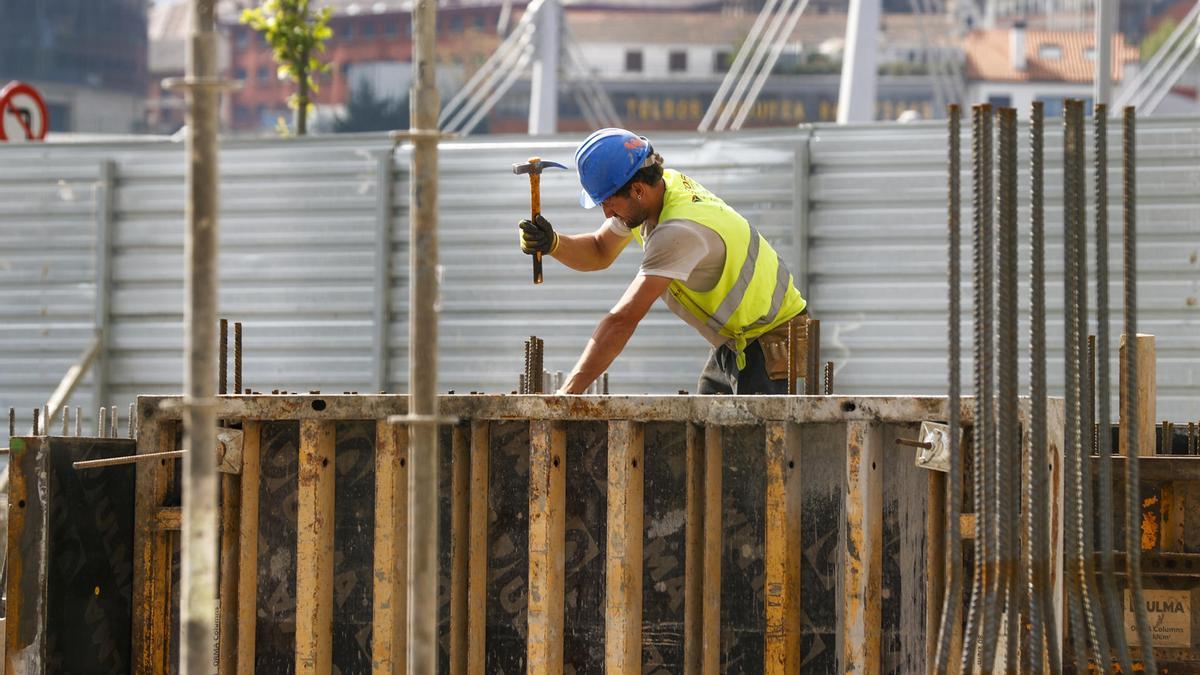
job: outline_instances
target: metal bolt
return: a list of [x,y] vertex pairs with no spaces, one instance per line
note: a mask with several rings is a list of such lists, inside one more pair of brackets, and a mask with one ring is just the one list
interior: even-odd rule
[[904,446],[928,450],[933,448],[933,443],[897,437],[894,441],[898,444]]

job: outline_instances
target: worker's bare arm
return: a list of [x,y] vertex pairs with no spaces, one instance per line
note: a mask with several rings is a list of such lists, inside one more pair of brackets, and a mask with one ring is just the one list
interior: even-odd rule
[[623,349],[639,324],[655,301],[665,292],[672,279],[664,277],[639,275],[630,285],[619,302],[600,322],[578,362],[558,393],[566,394],[581,393],[600,375],[604,372]]
[[603,225],[593,233],[575,235],[559,234],[559,244],[552,256],[568,267],[581,271],[594,271],[608,268],[633,237],[626,235],[622,235]]

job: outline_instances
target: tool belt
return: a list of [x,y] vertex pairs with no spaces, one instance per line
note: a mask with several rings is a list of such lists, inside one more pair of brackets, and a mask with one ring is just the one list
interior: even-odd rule
[[774,380],[785,380],[788,376],[788,326],[792,324],[794,340],[792,357],[794,364],[794,378],[804,378],[807,352],[807,325],[808,317],[805,311],[757,338],[763,352],[768,379]]

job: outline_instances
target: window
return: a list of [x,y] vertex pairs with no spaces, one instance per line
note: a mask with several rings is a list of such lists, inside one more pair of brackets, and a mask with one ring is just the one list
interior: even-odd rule
[[398,35],[398,27],[397,22],[393,21],[384,21],[384,34],[389,37]]
[[729,72],[733,56],[731,51],[719,51],[714,54],[714,72],[720,73]]
[[1048,60],[1061,59],[1062,57],[1062,49],[1060,45],[1052,43],[1048,43],[1040,46],[1038,52],[1039,58]]
[[341,38],[348,40],[353,39],[354,35],[354,24],[348,20],[341,31]]
[[464,24],[463,17],[459,15],[455,15],[450,18],[450,31],[453,33],[461,33],[464,29]]
[[369,38],[373,36],[375,32],[375,26],[374,22],[368,22],[363,23],[361,29],[361,33],[364,38]]
[[643,55],[641,50],[627,50],[625,54],[625,72],[642,72],[643,68]]
[[1084,59],[1091,61],[1095,61],[1096,57],[1096,52],[1095,48],[1089,47],[1084,49]]
[[1011,107],[1011,96],[1007,95],[988,95],[988,103],[995,108],[1007,107]]
[[670,72],[687,72],[687,51],[670,51],[668,57],[668,67]]
[[234,69],[233,75],[235,80],[245,80],[247,75],[245,68],[239,67]]
[[259,66],[256,73],[256,78],[259,83],[268,81],[270,68],[266,66]]
[[481,32],[485,31],[486,21],[485,17],[481,14],[474,16],[474,30]]
[[235,32],[235,44],[238,49],[243,49],[247,47],[249,40],[250,31],[247,29],[237,29]]

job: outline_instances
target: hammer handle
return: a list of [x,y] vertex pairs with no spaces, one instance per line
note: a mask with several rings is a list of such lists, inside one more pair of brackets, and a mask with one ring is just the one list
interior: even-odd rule
[[[540,213],[540,174],[535,172],[530,174],[531,202],[531,219],[535,221]],[[533,255],[533,280],[535,285],[543,283],[542,253],[536,250]]]

